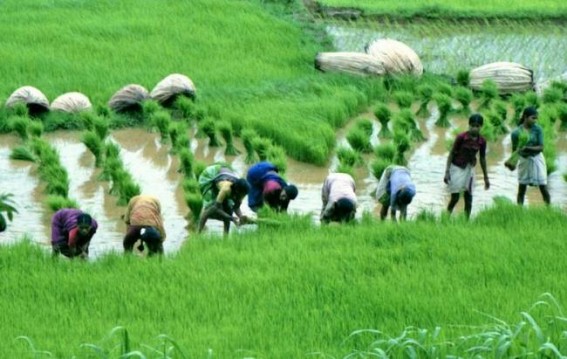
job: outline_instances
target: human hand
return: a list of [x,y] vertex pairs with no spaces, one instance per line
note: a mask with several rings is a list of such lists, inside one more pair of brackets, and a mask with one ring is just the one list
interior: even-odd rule
[[234,218],[233,216],[231,220],[236,226],[240,226],[241,222],[241,219],[239,217],[234,216]]
[[485,190],[488,190],[490,187],[490,183],[488,178],[486,178],[484,179],[485,185]]
[[445,184],[449,184],[450,180],[450,173],[448,172],[446,172],[444,178],[444,182]]

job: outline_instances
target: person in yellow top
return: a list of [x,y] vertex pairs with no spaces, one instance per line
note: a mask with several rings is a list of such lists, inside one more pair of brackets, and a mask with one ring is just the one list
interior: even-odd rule
[[132,252],[134,244],[140,239],[142,242],[142,250],[145,243],[148,247],[148,255],[159,254],[163,254],[163,245],[166,235],[161,214],[161,207],[159,199],[150,195],[138,195],[130,199],[124,219],[125,223],[128,225],[126,234],[123,240],[124,249],[126,253]]
[[230,167],[226,164],[217,163],[206,168],[199,177],[199,184],[201,193],[203,197],[204,209],[201,215],[199,223],[198,232],[202,231],[208,219],[214,219],[223,221],[224,227],[224,234],[228,234],[232,222],[239,226],[241,219],[245,218],[240,210],[240,206],[249,189],[249,183],[244,179],[238,177]]

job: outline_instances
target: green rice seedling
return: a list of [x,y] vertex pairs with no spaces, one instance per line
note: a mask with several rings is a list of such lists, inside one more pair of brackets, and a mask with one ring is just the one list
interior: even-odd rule
[[31,151],[36,155],[37,161],[40,165],[48,164],[59,163],[59,155],[55,149],[47,142],[41,138],[32,138],[29,143]]
[[31,121],[29,124],[28,128],[28,132],[31,137],[41,137],[44,131],[44,127],[42,123],[37,121]]
[[171,116],[169,112],[165,110],[161,110],[152,114],[150,120],[153,126],[157,127],[160,134],[160,139],[162,143],[166,143],[169,138],[169,129],[171,122]]
[[372,135],[373,131],[373,124],[371,120],[366,118],[362,119],[360,119],[356,121],[355,127],[359,128],[369,137]]
[[470,71],[468,70],[462,69],[457,71],[456,80],[458,85],[465,88],[468,88],[470,84]]
[[176,153],[178,149],[177,146],[178,141],[180,134],[180,127],[179,127],[177,122],[171,122],[168,129],[169,138],[171,142],[172,148],[171,146],[171,151],[172,153]]
[[261,137],[257,137],[252,140],[252,144],[255,151],[260,161],[265,161],[267,160],[268,152],[269,148],[272,146],[272,142],[270,139]]
[[506,102],[499,100],[494,100],[492,104],[491,108],[500,118],[503,123],[507,123],[508,111],[508,105]]
[[496,84],[493,80],[488,79],[482,82],[480,93],[479,110],[485,109],[489,108],[492,102],[499,97],[498,88]]
[[13,194],[9,193],[2,193],[0,196],[0,232],[2,232],[6,229],[7,225],[7,220],[11,222],[13,219],[14,214],[18,212],[16,208],[16,203],[12,200]]
[[409,134],[412,141],[417,142],[425,141],[425,137],[422,132],[418,126],[417,122],[412,112],[408,109],[403,109],[398,114],[397,118],[400,122],[404,123],[404,128],[406,128]]
[[94,131],[98,136],[101,141],[104,141],[107,137],[109,133],[109,124],[107,120],[103,117],[98,116],[94,118],[93,125],[93,129]]
[[451,97],[450,97],[445,94],[440,93],[436,93],[433,97],[437,105],[439,112],[439,118],[435,121],[436,126],[446,128],[450,126],[450,122],[449,121],[448,116],[452,109],[452,101]]
[[356,151],[363,153],[371,153],[372,149],[370,138],[365,132],[365,131],[357,127],[353,127],[347,132],[346,138],[351,147]]
[[564,93],[563,89],[556,87],[550,86],[544,90],[542,98],[542,103],[547,104],[557,103],[563,100],[564,94]]
[[394,163],[404,166],[408,163],[405,157],[405,153],[411,148],[411,140],[410,135],[404,132],[399,131],[394,133],[394,137],[393,141],[396,148],[396,154],[394,158]]
[[398,91],[393,94],[393,98],[396,103],[400,109],[403,109],[410,108],[414,100],[414,97],[412,92],[404,91]]
[[379,130],[378,136],[381,138],[392,138],[392,133],[389,128],[388,125],[392,117],[392,113],[385,103],[378,103],[374,109],[374,113],[381,125],[380,132]]
[[513,124],[515,125],[519,123],[522,113],[523,110],[526,106],[526,100],[524,94],[514,93],[511,97],[509,102],[511,102],[514,112],[512,120]]
[[474,96],[471,90],[470,89],[465,87],[460,86],[455,89],[454,94],[455,99],[460,103],[461,107],[462,108],[458,111],[463,114],[467,115],[471,113],[470,105],[472,101]]
[[144,100],[142,104],[142,112],[144,116],[145,119],[148,120],[150,119],[152,115],[161,110],[162,108],[158,102],[153,100]]
[[187,124],[184,122],[175,122],[177,123],[172,123],[169,130],[170,138],[172,142],[172,153],[176,153],[181,150],[185,148],[189,149],[191,146],[191,144],[188,132]]
[[191,98],[184,96],[178,96],[175,100],[173,107],[173,114],[174,118],[182,118],[188,122],[195,118],[196,106],[193,98]]
[[389,165],[393,164],[392,160],[380,158],[376,158],[375,160],[371,162],[370,169],[371,172],[374,177],[379,181],[384,171]]
[[511,171],[515,170],[520,156],[519,151],[525,146],[529,140],[529,133],[522,128],[521,129],[518,136],[518,144],[516,149],[511,155],[504,163],[507,168]]
[[24,141],[28,139],[28,128],[31,123],[31,120],[27,117],[19,116],[15,116],[10,119],[10,126],[11,130],[17,134]]
[[353,166],[351,166],[345,163],[339,163],[339,165],[337,167],[336,172],[341,173],[345,173],[351,175],[354,179],[355,177],[355,172]]
[[117,204],[120,205],[127,205],[132,197],[136,196],[141,194],[141,190],[140,186],[133,181],[129,176],[127,179],[123,181],[120,185],[120,189],[119,198]]
[[284,149],[280,146],[276,145],[271,145],[268,149],[266,154],[267,160],[274,164],[278,168],[278,172],[282,175],[284,175],[287,169],[287,156]]
[[420,102],[420,106],[416,113],[416,115],[421,117],[425,117],[429,116],[429,112],[428,107],[430,101],[431,101],[434,91],[433,86],[429,84],[425,83],[417,87],[417,91]]
[[19,336],[15,339],[18,340],[23,341],[27,344],[30,351],[34,358],[49,357],[53,357],[53,355],[51,352],[37,349],[32,339],[26,336]]
[[567,104],[563,103],[557,106],[557,113],[558,119],[560,123],[559,130],[565,132],[563,131],[567,131]]
[[403,74],[397,74],[395,75],[387,75],[383,77],[383,80],[385,89],[391,93],[394,93],[400,91],[406,91],[412,93],[414,93],[416,85],[416,79],[413,75]]
[[120,152],[121,148],[118,144],[113,142],[110,142],[105,144],[105,158],[110,159],[120,159]]
[[207,117],[199,123],[199,129],[198,133],[205,136],[205,137],[209,138],[209,146],[214,147],[220,147],[220,142],[218,138],[217,131],[217,125],[215,121],[212,117]]
[[492,110],[485,114],[486,120],[481,131],[483,136],[488,140],[494,140],[499,136],[508,133],[508,130],[500,114],[496,110]]
[[362,162],[362,157],[359,152],[356,151],[351,148],[347,147],[341,147],[337,149],[337,157],[341,165],[352,167],[359,166]]
[[436,93],[440,93],[445,95],[451,98],[453,97],[453,87],[446,83],[439,83],[436,87]]
[[80,208],[78,204],[75,200],[63,196],[57,195],[49,195],[46,199],[45,201],[49,209],[53,212],[55,212],[61,209],[66,208]]
[[374,149],[374,153],[377,159],[382,159],[387,160],[391,162],[394,160],[396,152],[396,148],[394,144],[390,143],[385,143],[383,144],[377,145]]
[[45,188],[45,193],[55,195],[59,195],[64,197],[68,196],[69,185],[69,181],[67,171],[58,163],[49,163],[40,165],[38,169],[39,177],[46,185]]
[[239,152],[234,145],[233,138],[233,132],[231,124],[227,122],[221,122],[218,126],[219,131],[224,140],[226,145],[225,154],[225,155],[230,156],[234,156],[239,154]]
[[85,128],[90,130],[94,130],[94,123],[97,117],[96,113],[89,111],[84,111],[86,112],[81,112],[79,115],[80,120]]
[[524,96],[525,100],[525,106],[532,106],[537,108],[540,107],[541,103],[541,101],[539,97],[536,92],[532,91],[528,91],[530,92],[526,92]]
[[198,180],[195,178],[185,178],[182,183],[182,186],[184,193],[200,193],[200,189]]
[[178,155],[180,164],[179,172],[183,173],[185,178],[192,178],[195,176],[194,171],[194,167],[195,159],[193,154],[189,148],[183,148],[178,151]]
[[24,145],[20,145],[11,149],[10,158],[10,159],[17,160],[27,161],[31,162],[35,162],[36,161],[36,157],[28,147]]
[[81,137],[81,141],[91,152],[95,158],[95,167],[99,168],[102,164],[104,159],[103,154],[104,156],[104,144],[98,134],[93,131],[85,131]]
[[196,160],[198,161],[195,161],[194,168],[195,177],[198,178],[205,169],[207,166],[207,164],[205,162]]
[[256,162],[257,157],[255,152],[253,143],[254,139],[258,137],[257,131],[247,128],[242,131],[241,137],[243,145],[246,151],[246,156],[244,161],[247,165]]
[[[106,155],[99,178],[102,181],[113,181],[114,175],[115,177],[115,172],[119,171],[122,167],[122,162],[120,158],[114,157],[109,157]],[[111,188],[109,193],[113,193]]]
[[17,117],[27,117],[29,116],[29,112],[27,104],[24,102],[16,102],[9,110],[9,115]]
[[204,202],[202,197],[200,193],[191,192],[187,193],[187,191],[184,196],[187,205],[189,209],[188,219],[189,225],[191,229],[196,229],[198,226],[199,220],[203,207]]

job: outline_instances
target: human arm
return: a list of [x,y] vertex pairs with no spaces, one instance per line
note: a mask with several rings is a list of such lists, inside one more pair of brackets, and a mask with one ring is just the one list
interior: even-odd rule
[[483,177],[485,186],[485,190],[487,190],[490,188],[490,184],[487,171],[486,158],[486,142],[483,142],[479,151],[479,160],[483,174]]
[[444,178],[444,183],[447,184],[450,182],[450,167],[452,163],[455,156],[455,154],[459,149],[462,141],[462,137],[461,136],[457,136],[455,140],[447,158],[445,173]]
[[131,198],[128,204],[126,213],[124,216],[124,222],[128,225],[130,225],[130,222],[132,210],[137,200],[138,196]]

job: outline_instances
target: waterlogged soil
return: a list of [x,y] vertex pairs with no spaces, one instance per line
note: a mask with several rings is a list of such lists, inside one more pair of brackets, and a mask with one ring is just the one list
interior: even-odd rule
[[[121,157],[124,164],[144,193],[157,196],[161,202],[167,237],[164,247],[166,252],[174,252],[195,234],[188,229],[187,215],[189,211],[185,203],[181,183],[182,179],[176,157],[169,153],[169,146],[161,142],[158,134],[139,129],[114,131],[109,138],[121,146]],[[91,244],[91,257],[110,251],[122,252],[122,238],[126,228],[121,218],[127,208],[117,204],[117,198],[109,193],[110,183],[99,180],[100,169],[95,168],[93,156],[80,141],[79,132],[57,132],[44,135],[48,142],[58,150],[62,164],[68,171],[70,182],[69,197],[75,200],[99,222],[99,229]],[[12,135],[1,135],[0,140],[0,181],[2,192],[12,193],[19,212],[0,238],[2,243],[12,243],[26,237],[48,249],[50,240],[50,211],[44,204],[43,186],[37,178],[35,163],[9,159],[10,151],[21,142]],[[431,116],[419,123],[427,141],[416,144],[406,158],[418,191],[408,210],[410,220],[423,210],[437,215],[445,210],[449,195],[442,183],[448,149],[448,141],[453,138],[457,127],[464,130],[466,124],[463,120],[453,121],[453,127],[445,130],[434,125],[438,115],[433,107]],[[473,215],[493,203],[493,197],[502,196],[514,201],[517,187],[517,173],[508,171],[503,164],[510,153],[510,138],[507,134],[502,140],[489,144],[487,158],[491,189],[484,191],[481,170],[477,167],[477,180],[474,195]],[[324,168],[288,159],[287,179],[299,187],[299,197],[290,203],[289,212],[310,215],[317,224],[321,206],[321,187],[326,176],[337,168],[338,162],[335,156]],[[567,172],[567,137],[561,132],[556,140],[558,169],[548,177],[553,205],[565,208],[567,201],[567,186],[562,175]],[[359,203],[358,218],[366,211],[377,217],[380,209],[372,195],[377,182],[365,166],[354,169]],[[191,148],[197,159],[210,163],[224,161],[230,162],[239,174],[245,175],[247,168],[243,155],[224,157],[224,147],[209,147],[206,140],[192,138]],[[530,187],[526,199],[526,206],[543,206],[539,190]],[[222,222],[211,220],[207,224],[207,233],[218,236],[222,233]],[[347,127],[337,134],[337,146],[348,146],[345,136],[348,131]],[[371,142],[375,145],[381,142],[377,135],[380,125],[375,121]],[[252,214],[245,200],[242,209],[245,214]],[[242,226],[235,231],[254,230],[254,226]],[[367,166],[372,160],[374,155],[367,155],[364,160]],[[462,212],[462,199],[455,212]]]

